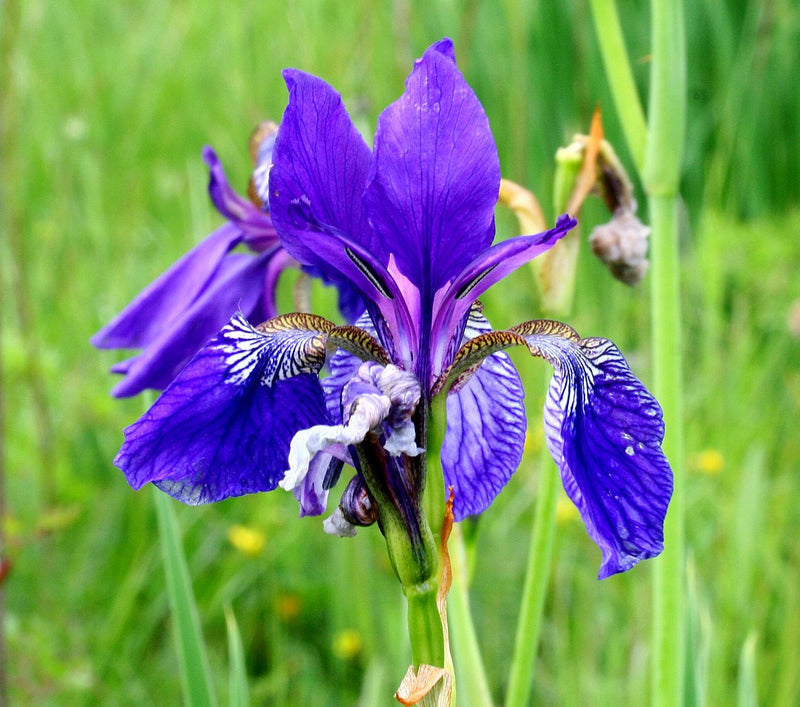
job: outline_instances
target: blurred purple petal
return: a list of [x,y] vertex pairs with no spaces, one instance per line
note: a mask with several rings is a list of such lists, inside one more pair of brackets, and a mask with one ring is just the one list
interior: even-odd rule
[[134,395],[148,388],[164,389],[190,359],[237,311],[261,321],[269,316],[274,308],[272,304],[275,277],[286,264],[283,251],[277,248],[257,256],[242,254],[232,254],[223,259],[214,275],[191,303],[186,303],[167,329],[146,344],[142,353],[129,361],[124,373],[125,377],[111,393],[119,398]]
[[203,158],[209,168],[209,194],[211,199],[218,211],[241,230],[248,246],[254,250],[261,251],[275,246],[278,241],[278,237],[269,215],[260,209],[254,204],[234,191],[228,181],[223,168],[214,150],[207,145],[203,150]]
[[[230,223],[218,229],[185,255],[145,289],[119,314],[90,340],[97,348],[141,348],[146,346],[174,324],[213,278],[225,254],[243,239],[241,231]],[[220,322],[216,329],[208,333],[209,338],[225,322]]]
[[380,114],[375,137],[375,160],[364,199],[370,222],[381,238],[381,248],[395,257],[399,270],[422,291],[424,300],[461,271],[477,254],[490,245],[494,234],[494,210],[499,194],[500,172],[496,148],[483,107],[455,65],[451,41],[445,39],[429,48],[415,66],[407,81],[404,95]]
[[298,341],[305,333],[296,331],[266,334],[255,329],[237,314],[209,344],[198,353],[143,417],[125,430],[125,442],[114,461],[135,490],[150,482],[185,503],[196,504],[218,501],[229,497],[274,489],[288,467],[287,459],[291,439],[299,430],[327,421],[322,391],[314,371],[317,363],[307,363],[296,376],[283,377],[280,361],[296,354]]

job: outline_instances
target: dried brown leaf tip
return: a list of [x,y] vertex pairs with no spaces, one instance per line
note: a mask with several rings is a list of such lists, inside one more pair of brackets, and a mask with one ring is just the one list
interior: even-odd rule
[[591,130],[589,136],[575,135],[572,144],[563,150],[570,152],[580,152],[583,156],[583,164],[569,203],[568,213],[577,213],[586,197],[592,192],[602,198],[613,216],[609,222],[595,228],[590,237],[590,243],[593,251],[607,266],[614,277],[629,285],[636,285],[641,281],[650,266],[647,257],[650,228],[642,223],[636,215],[637,207],[632,183],[622,163],[609,142],[604,138],[599,108],[593,117]]
[[452,675],[443,668],[422,664],[416,672],[413,666],[409,666],[406,674],[395,695],[396,700],[407,707],[414,705],[420,705],[420,707],[450,707],[452,696]]

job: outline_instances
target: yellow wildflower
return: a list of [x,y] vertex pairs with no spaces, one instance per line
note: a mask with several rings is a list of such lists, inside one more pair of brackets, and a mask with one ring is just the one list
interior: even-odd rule
[[228,532],[228,538],[231,544],[238,550],[247,556],[254,557],[261,553],[265,544],[265,537],[263,532],[259,530],[241,525],[232,525]]
[[362,641],[361,634],[355,629],[345,629],[336,633],[333,639],[333,652],[336,657],[343,660],[349,660],[354,658],[361,652],[362,646]]

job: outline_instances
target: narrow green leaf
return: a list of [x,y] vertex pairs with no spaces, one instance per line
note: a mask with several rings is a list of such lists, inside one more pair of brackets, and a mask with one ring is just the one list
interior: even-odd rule
[[738,707],[758,707],[758,700],[756,678],[755,651],[757,638],[755,633],[750,633],[744,643],[740,655],[737,691],[737,703]]
[[165,494],[158,492],[154,496],[157,513],[169,601],[172,615],[174,634],[180,667],[180,676],[185,704],[189,707],[211,707],[217,704],[210,678],[210,671],[201,632],[198,612],[194,599],[178,526],[170,498]]
[[249,694],[244,649],[242,643],[241,635],[235,615],[230,605],[226,605],[224,609],[226,622],[229,659],[229,707],[247,707],[249,703]]

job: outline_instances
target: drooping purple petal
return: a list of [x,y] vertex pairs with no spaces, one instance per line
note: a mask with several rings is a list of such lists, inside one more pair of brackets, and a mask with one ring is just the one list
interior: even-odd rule
[[255,256],[243,254],[229,254],[219,264],[217,270],[192,302],[184,302],[184,308],[176,314],[169,326],[148,342],[141,353],[129,362],[123,379],[111,393],[119,398],[134,395],[148,388],[163,390],[202,346],[239,310],[249,317],[254,315],[260,322],[274,312],[273,302],[275,281],[279,272],[287,263],[284,252],[277,246],[271,251]]
[[301,264],[321,266],[326,271],[328,263],[307,240],[309,227],[308,220],[332,226],[351,240],[368,248],[372,245],[372,233],[362,211],[361,201],[372,156],[370,150],[352,123],[339,94],[321,79],[297,70],[287,70],[283,73],[289,92],[289,100],[274,147],[270,186],[269,209],[284,246]]
[[630,568],[640,560],[656,556],[663,550],[663,523],[672,491],[672,472],[661,448],[664,432],[662,413],[656,400],[633,374],[616,346],[608,340],[595,338],[579,340],[520,332],[532,347],[554,364],[555,372],[545,404],[545,429],[548,447],[560,470],[565,490],[578,508],[589,534],[602,550],[601,579]]
[[212,502],[235,496],[274,489],[288,467],[287,459],[291,439],[299,430],[328,421],[322,391],[315,374],[321,364],[316,332],[275,328],[272,332],[257,331],[238,314],[192,360],[143,417],[125,430],[125,441],[115,460],[133,488],[137,489],[150,482],[183,502],[193,504]]
[[230,185],[217,155],[211,147],[207,146],[203,148],[203,158],[209,168],[209,195],[217,210],[240,229],[248,246],[257,251],[261,251],[274,247],[278,241],[278,237],[269,215],[247,199],[239,195]]
[[[208,282],[215,274],[223,258],[243,237],[241,231],[230,223],[218,229],[185,255],[145,289],[119,314],[107,325],[91,338],[92,344],[99,348],[141,348],[146,346],[174,324],[200,293],[208,286]],[[208,333],[207,339],[225,322],[220,322],[217,327]]]
[[483,107],[455,65],[451,40],[442,40],[428,49],[414,67],[401,98],[384,110],[379,119],[375,139],[375,160],[364,199],[370,222],[381,238],[381,247],[395,256],[399,270],[422,291],[424,299],[461,271],[477,254],[490,245],[494,234],[494,208],[499,194],[500,172],[496,148]]
[[[459,391],[449,395],[446,402],[447,428],[441,452],[441,457],[446,489],[452,486],[454,493],[453,512],[456,520],[484,511],[509,480],[521,461],[526,431],[526,421],[523,386],[515,367],[506,354],[497,353],[486,358],[477,371]],[[464,334],[464,340],[492,330],[488,321],[477,312],[472,312]]]

